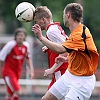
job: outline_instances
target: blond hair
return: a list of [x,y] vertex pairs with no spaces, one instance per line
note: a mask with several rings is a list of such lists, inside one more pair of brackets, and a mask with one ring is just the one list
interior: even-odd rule
[[48,20],[52,20],[52,14],[50,10],[45,6],[40,6],[36,8],[33,18],[33,20],[35,16],[40,19],[44,17],[48,19]]

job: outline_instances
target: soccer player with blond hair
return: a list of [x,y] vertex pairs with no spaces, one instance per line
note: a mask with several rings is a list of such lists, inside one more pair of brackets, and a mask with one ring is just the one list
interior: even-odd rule
[[[34,14],[34,19],[33,17],[35,24],[38,24],[40,26],[41,30],[46,30],[46,38],[51,41],[55,43],[60,44],[66,40],[67,38],[68,40],[68,36],[66,35],[59,22],[53,22],[52,15],[51,11],[45,6],[41,6],[37,7]],[[48,56],[48,61],[49,69],[45,70],[44,75],[46,77],[47,77],[51,74],[52,74],[52,78],[51,82],[48,87],[49,90],[50,88],[54,83],[55,82],[59,79],[59,76],[60,78],[62,74],[63,75],[66,70],[68,66],[68,62],[62,63],[64,62],[62,62],[58,64],[55,63],[55,58],[59,56],[58,54],[49,49],[45,46],[42,48],[43,52],[47,52]],[[66,54],[63,55],[66,56],[67,56],[67,52]]]

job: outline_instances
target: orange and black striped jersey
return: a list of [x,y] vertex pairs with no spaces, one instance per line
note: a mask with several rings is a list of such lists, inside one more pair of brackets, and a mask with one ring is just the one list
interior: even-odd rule
[[85,46],[84,39],[82,36],[83,30],[83,26],[85,25],[81,24],[79,25],[78,25],[76,29],[72,31],[70,35],[68,40],[65,41],[67,42],[63,42],[62,45],[66,48],[71,49],[71,52],[70,52],[68,57],[69,63],[68,69],[72,74],[80,76],[89,76],[93,74],[94,74],[94,73],[96,70],[98,64],[98,60],[99,56],[95,45],[91,34],[88,28],[86,27],[85,31],[86,39],[85,38],[87,48],[89,55],[85,52],[85,48],[86,50]]

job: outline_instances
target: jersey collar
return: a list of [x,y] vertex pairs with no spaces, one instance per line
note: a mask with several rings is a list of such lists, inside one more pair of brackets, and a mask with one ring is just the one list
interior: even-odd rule
[[56,25],[60,26],[60,22],[52,22],[54,23],[50,23],[47,27],[47,31],[48,29],[51,25]]

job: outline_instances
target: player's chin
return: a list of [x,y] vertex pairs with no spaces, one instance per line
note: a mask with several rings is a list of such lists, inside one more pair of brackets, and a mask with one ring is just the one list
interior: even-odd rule
[[41,27],[41,30],[45,30],[45,28],[43,27]]
[[20,43],[18,44],[22,44],[24,40],[20,40],[16,42]]
[[69,25],[66,21],[65,26],[68,27],[69,27]]

